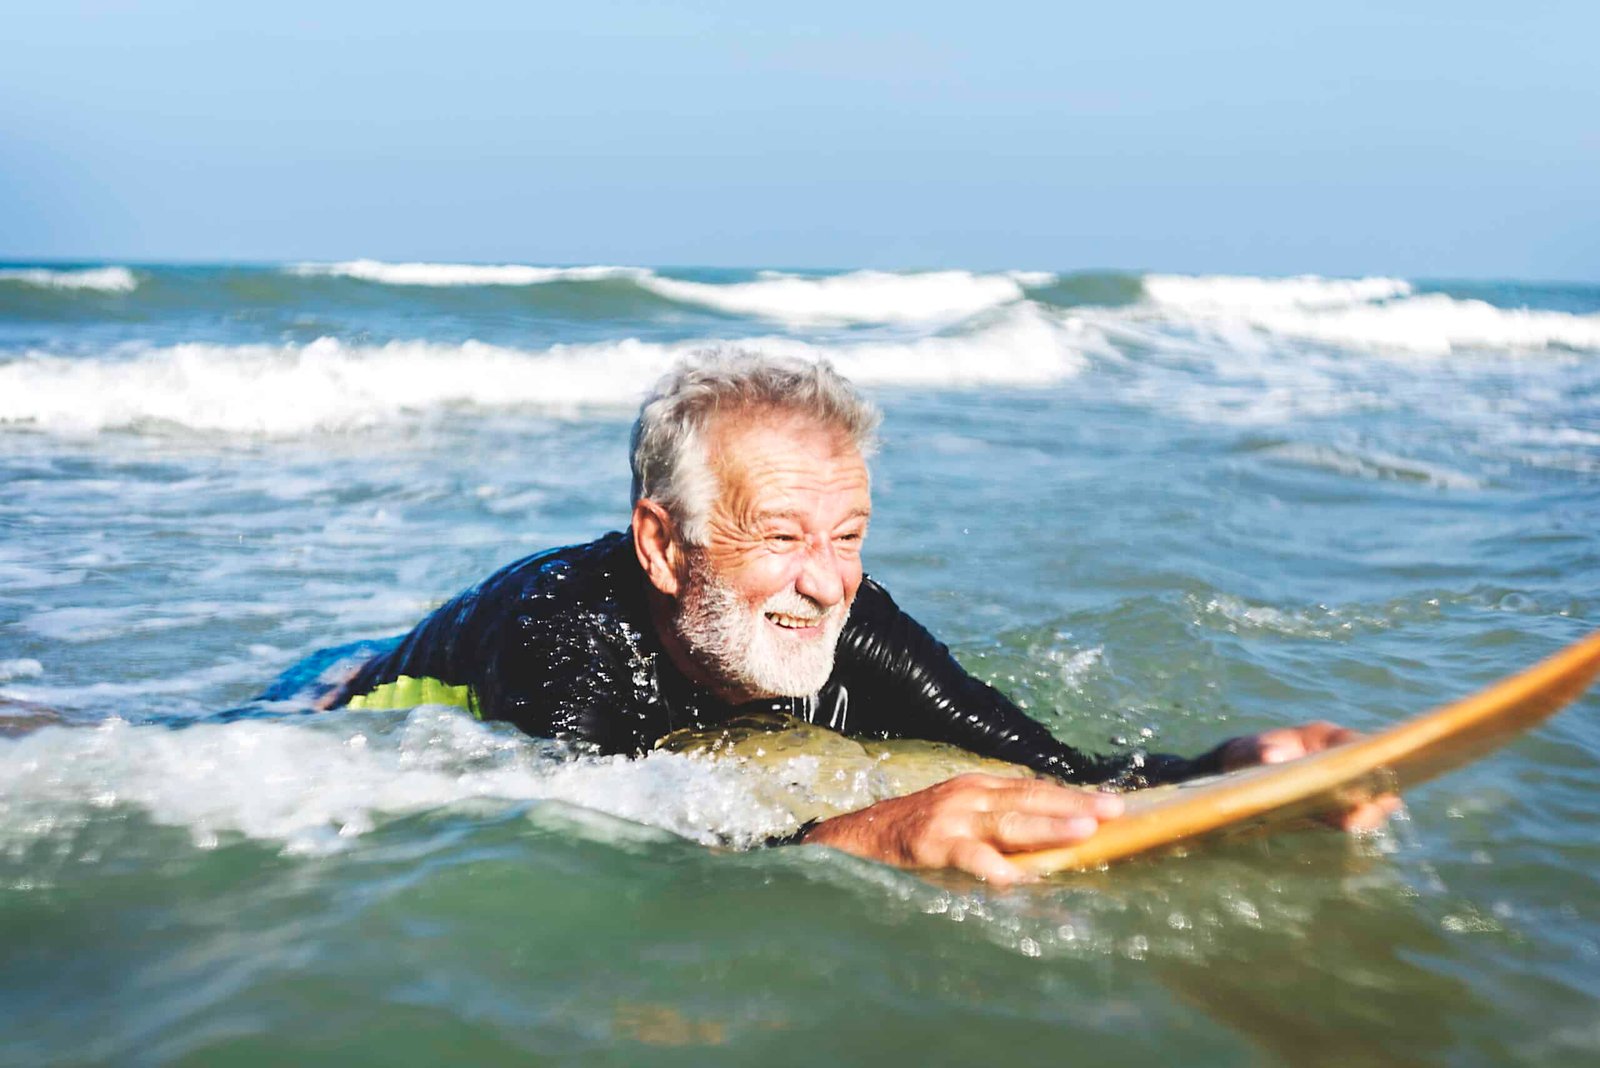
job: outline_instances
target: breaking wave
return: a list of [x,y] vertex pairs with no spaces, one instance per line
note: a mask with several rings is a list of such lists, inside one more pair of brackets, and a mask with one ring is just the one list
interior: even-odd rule
[[415,262],[393,263],[365,259],[334,263],[302,263],[285,268],[289,273],[303,277],[342,277],[384,284],[410,286],[429,286],[536,285],[562,281],[589,281],[621,277],[639,277],[650,273],[640,268],[605,266],[553,267],[511,264],[489,265]]
[[1354,280],[1330,279],[1310,275],[1288,278],[1266,278],[1243,276],[1187,276],[1152,274],[1143,279],[1144,292],[1154,302],[1165,307],[1186,309],[1199,312],[1246,311],[1279,308],[1317,309],[1342,307],[1409,295],[1413,292],[1412,284],[1396,278],[1372,277]]
[[[633,406],[645,388],[680,356],[718,341],[648,342],[635,339],[524,350],[481,343],[394,342],[374,347],[324,337],[306,345],[225,345],[190,343],[90,358],[31,353],[0,365],[0,422],[68,433],[159,426],[277,436],[362,427],[417,417],[463,405],[494,409],[528,406],[565,413],[587,406]],[[785,337],[752,338],[742,342],[771,352],[831,360],[844,373],[864,385],[1039,385],[1070,378],[1084,366],[1084,351],[1098,344],[1098,336],[1073,319],[1061,323],[1024,304],[972,333],[905,340],[823,344]]]
[[1549,349],[1600,350],[1600,315],[1496,306],[1480,299],[1457,299],[1442,293],[1417,291],[1409,282],[1391,278],[1344,280],[1306,276],[1282,279],[1242,277],[1148,275],[1143,281],[1147,302],[1144,313],[1171,320],[1185,320],[1221,330],[1243,328],[1286,338],[1441,356],[1460,350],[1493,349],[1521,351]]
[[842,275],[810,276],[765,272],[755,281],[719,284],[685,281],[653,276],[641,280],[641,284],[660,295],[679,302],[696,304],[732,314],[751,316],[798,324],[820,323],[915,322],[962,319],[997,306],[1022,300],[1025,285],[1049,284],[1054,275],[1012,274],[981,275],[955,270],[904,274],[862,270]]
[[624,278],[663,299],[727,314],[798,324],[834,324],[954,321],[1023,298],[1026,287],[1050,286],[1057,276],[1040,272],[1012,272],[987,275],[958,270],[898,273],[866,270],[834,275],[805,275],[763,270],[751,281],[698,281],[664,276],[645,268],[609,266],[554,267],[511,264],[387,263],[371,259],[334,263],[306,263],[287,267],[288,273],[301,277],[339,277],[399,286],[529,286],[560,282],[582,282]]
[[130,293],[138,287],[138,281],[133,272],[125,267],[124,266],[72,269],[30,268],[0,268],[0,284],[16,284],[56,290],[88,290],[112,293]]
[[483,725],[449,709],[423,708],[402,714],[331,713],[305,720],[257,720],[174,729],[111,720],[96,728],[49,727],[0,745],[0,849],[54,833],[105,809],[134,807],[158,824],[184,829],[199,847],[216,846],[225,835],[275,842],[286,852],[320,854],[337,851],[389,819],[454,805],[558,801],[675,833],[699,842],[748,846],[795,827],[793,815],[754,798],[736,769],[676,754],[658,753],[636,760],[619,757],[568,759],[548,744],[501,725]]
[[[263,268],[85,267],[0,267],[0,303],[24,316],[62,316],[143,324],[188,309],[231,316],[242,302],[295,316],[308,304],[334,324],[347,315],[394,314],[410,321],[421,311],[517,325],[548,315],[562,322],[680,324],[696,317],[774,324],[789,332],[877,326],[933,329],[1021,311],[1084,316],[1137,339],[1140,332],[1153,332],[1157,343],[1193,337],[1246,351],[1285,342],[1301,353],[1308,342],[1381,356],[1600,351],[1600,313],[1593,287],[1543,287],[1514,283],[1444,288],[1392,277],[1332,278],[1309,275],[1295,277],[947,270],[804,273],[769,271],[659,271],[641,267],[395,262],[364,259]],[[373,292],[353,293],[352,281],[393,289],[375,304]]]

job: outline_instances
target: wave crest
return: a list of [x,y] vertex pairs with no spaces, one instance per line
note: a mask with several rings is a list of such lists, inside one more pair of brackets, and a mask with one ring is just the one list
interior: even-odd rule
[[333,263],[304,263],[285,268],[289,273],[303,277],[341,277],[390,285],[443,287],[451,286],[507,285],[512,286],[535,285],[564,281],[590,281],[621,277],[639,277],[651,273],[643,269],[614,266],[551,267],[513,264],[489,265],[418,262],[393,263],[364,259]]
[[1478,299],[1458,299],[1442,293],[1417,293],[1409,282],[1391,278],[1343,280],[1306,276],[1284,279],[1240,277],[1150,275],[1143,280],[1147,304],[1140,314],[1191,322],[1227,330],[1241,327],[1285,338],[1442,356],[1459,350],[1492,349],[1523,351],[1558,348],[1579,351],[1600,350],[1600,315],[1582,315],[1559,311],[1499,307]]
[[1353,280],[1329,279],[1313,275],[1284,278],[1269,278],[1245,276],[1188,276],[1153,274],[1143,278],[1144,292],[1150,300],[1161,306],[1199,311],[1254,310],[1281,308],[1320,309],[1344,307],[1408,295],[1414,290],[1411,284],[1401,279],[1382,277],[1371,277]]
[[138,287],[138,280],[129,268],[118,266],[76,269],[26,268],[0,268],[0,284],[9,283],[58,290],[91,290],[110,293],[130,293]]
[[552,267],[514,264],[488,265],[418,262],[394,263],[366,259],[332,263],[301,263],[284,269],[297,277],[337,277],[398,286],[529,286],[560,282],[583,282],[627,278],[657,297],[718,312],[797,324],[905,323],[958,320],[1023,298],[1025,289],[1051,285],[1057,276],[1043,272],[980,274],[958,270],[901,273],[865,270],[833,275],[803,275],[765,270],[751,281],[711,282],[665,277],[645,268],[612,266]]
[[858,271],[840,275],[806,276],[768,272],[751,282],[713,284],[652,276],[641,280],[642,285],[661,296],[679,302],[696,304],[726,313],[751,316],[797,324],[956,321],[997,306],[1022,300],[1025,285],[1047,284],[1054,276],[1031,274],[981,275],[954,270],[904,274],[875,271]]
[[[634,339],[590,344],[560,344],[533,352],[470,341],[459,345],[411,340],[372,347],[325,337],[306,345],[222,345],[191,343],[103,357],[73,358],[33,353],[0,366],[0,421],[70,434],[156,425],[279,436],[364,427],[432,415],[463,405],[487,409],[530,407],[565,412],[584,406],[632,407],[650,384],[683,354],[723,342],[698,340],[662,344]],[[737,343],[771,352],[832,361],[844,374],[865,385],[1047,384],[1077,374],[1098,336],[1074,320],[1059,322],[1021,304],[984,328],[970,333],[896,341],[819,344],[786,337],[754,337]]]

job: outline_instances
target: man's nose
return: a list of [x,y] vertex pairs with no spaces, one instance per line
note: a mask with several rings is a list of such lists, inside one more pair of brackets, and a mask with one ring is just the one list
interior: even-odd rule
[[826,608],[830,608],[844,600],[845,594],[845,580],[840,559],[829,538],[808,539],[800,573],[795,584],[796,591]]

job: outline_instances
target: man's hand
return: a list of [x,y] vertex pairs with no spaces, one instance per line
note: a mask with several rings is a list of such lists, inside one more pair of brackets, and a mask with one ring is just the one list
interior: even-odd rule
[[818,823],[802,840],[807,843],[828,845],[842,851],[904,867],[929,868],[957,868],[1004,887],[1033,877],[1005,858],[1002,854],[1071,845],[1094,834],[1100,821],[1121,815],[1124,802],[1114,795],[1063,786],[1041,779],[1008,778],[982,774],[966,774],[904,797],[886,800],[859,811]]
[[[1263,764],[1274,764],[1296,759],[1362,737],[1357,732],[1326,722],[1315,722],[1304,726],[1271,730],[1259,734],[1232,739],[1222,745],[1222,767],[1226,771]],[[1348,832],[1370,831],[1381,827],[1401,805],[1399,795],[1389,794],[1361,803],[1332,819],[1335,825]]]

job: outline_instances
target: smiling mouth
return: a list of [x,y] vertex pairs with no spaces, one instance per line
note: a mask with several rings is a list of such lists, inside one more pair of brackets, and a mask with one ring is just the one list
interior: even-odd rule
[[809,617],[802,617],[776,612],[767,612],[765,618],[781,629],[796,631],[809,630],[819,627],[824,620],[825,616]]

